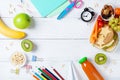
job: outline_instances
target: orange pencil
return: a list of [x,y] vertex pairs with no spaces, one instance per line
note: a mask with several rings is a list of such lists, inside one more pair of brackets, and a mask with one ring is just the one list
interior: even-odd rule
[[36,75],[31,75],[37,80],[38,80],[40,79],[35,76]]

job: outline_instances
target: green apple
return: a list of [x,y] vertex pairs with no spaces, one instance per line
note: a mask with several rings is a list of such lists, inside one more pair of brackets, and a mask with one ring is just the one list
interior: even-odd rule
[[31,19],[29,15],[25,13],[21,13],[17,15],[14,17],[14,24],[17,28],[22,29],[28,28],[29,27],[31,23]]

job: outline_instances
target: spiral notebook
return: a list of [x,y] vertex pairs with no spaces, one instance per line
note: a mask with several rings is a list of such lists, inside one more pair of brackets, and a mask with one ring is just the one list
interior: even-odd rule
[[67,0],[31,0],[32,4],[34,5],[41,15],[42,17],[46,17],[47,16],[52,12],[64,4]]

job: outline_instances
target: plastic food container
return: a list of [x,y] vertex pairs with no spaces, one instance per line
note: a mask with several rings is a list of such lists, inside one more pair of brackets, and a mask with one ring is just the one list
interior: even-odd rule
[[103,20],[108,21],[112,18],[114,18],[115,14],[114,8],[112,4],[105,4],[101,11],[101,16]]
[[16,52],[12,54],[10,58],[10,60],[11,64],[15,66],[16,67],[23,67],[26,63],[27,59],[26,61],[26,57],[25,54],[18,52]]

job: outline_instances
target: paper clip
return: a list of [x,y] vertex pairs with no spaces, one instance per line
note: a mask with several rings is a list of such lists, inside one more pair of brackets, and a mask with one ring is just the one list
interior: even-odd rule
[[32,65],[25,65],[26,72],[27,74],[30,70],[31,68],[32,70]]
[[17,74],[18,75],[20,71],[21,70],[17,68],[14,70],[15,69],[11,69],[11,72]]
[[42,58],[38,58],[38,57],[34,55],[33,54],[32,59],[33,62],[38,61],[44,61],[44,59]]

